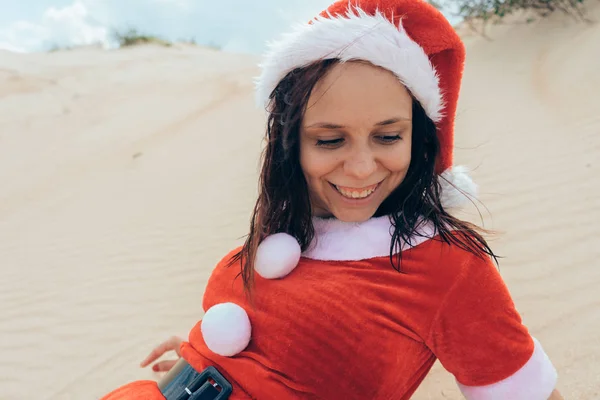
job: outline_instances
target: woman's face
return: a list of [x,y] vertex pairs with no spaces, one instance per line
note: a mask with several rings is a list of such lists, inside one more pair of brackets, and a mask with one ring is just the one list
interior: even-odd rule
[[315,86],[309,99],[300,132],[300,163],[309,188],[311,203],[314,215],[323,217],[332,216],[345,222],[360,222],[371,218],[384,200],[405,178],[411,159],[412,119],[412,99],[407,90],[391,72],[362,62],[347,62],[335,65]]

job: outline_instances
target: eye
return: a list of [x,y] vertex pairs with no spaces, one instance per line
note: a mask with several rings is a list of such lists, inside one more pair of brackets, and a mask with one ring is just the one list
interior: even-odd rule
[[380,141],[386,144],[391,144],[397,142],[395,141],[401,140],[401,136],[399,135],[381,135],[377,137]]
[[337,147],[343,143],[344,139],[342,138],[336,138],[338,139],[324,140],[317,140],[317,141],[316,145],[320,147],[327,147],[332,148]]

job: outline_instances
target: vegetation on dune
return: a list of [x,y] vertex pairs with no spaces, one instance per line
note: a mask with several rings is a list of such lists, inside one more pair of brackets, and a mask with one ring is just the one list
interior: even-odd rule
[[[112,36],[115,41],[121,48],[145,44],[155,44],[167,47],[173,46],[176,43],[180,43],[192,45],[199,45],[195,37],[184,38],[173,42],[164,39],[158,36],[145,33],[142,33],[134,28],[130,28],[123,31],[113,29]],[[212,49],[221,50],[220,46],[211,42],[204,46]]]
[[585,20],[583,5],[584,0],[457,0],[458,14],[466,20],[475,19],[486,21],[491,20],[499,20],[511,14],[521,11],[532,11],[540,17],[546,17],[555,12],[560,11],[581,20]]
[[118,43],[120,48],[144,44],[155,44],[168,47],[172,45],[172,43],[161,38],[153,35],[146,34],[139,32],[136,28],[131,28],[124,31],[114,30],[112,34],[113,39]]
[[[212,41],[206,44],[200,44],[197,42],[195,37],[184,38],[171,42],[155,35],[143,34],[137,30],[132,28],[124,31],[113,30],[111,35],[115,45],[120,48],[146,44],[155,44],[167,47],[170,47],[178,43],[205,47],[210,49],[219,51],[223,48]],[[52,52],[64,51],[77,49],[83,47],[103,47],[102,43],[95,43],[88,45],[63,45],[56,43],[51,43],[45,47],[45,51]]]
[[584,4],[585,0],[426,0],[440,10],[444,12],[459,18],[472,28],[476,25],[484,28],[488,23],[497,24],[504,22],[507,16],[520,13],[527,15],[526,23],[534,22],[536,18],[545,18],[558,11],[572,17],[577,21],[590,22],[585,15]]
[[63,45],[56,43],[51,43],[45,47],[45,51],[49,52],[53,52],[66,51],[75,50],[83,48],[101,48],[104,46],[99,41],[94,43],[86,44],[67,45]]

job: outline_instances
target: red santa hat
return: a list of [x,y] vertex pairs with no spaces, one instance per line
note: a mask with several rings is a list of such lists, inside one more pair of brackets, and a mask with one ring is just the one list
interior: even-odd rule
[[453,166],[454,123],[465,58],[465,48],[460,38],[443,14],[427,2],[420,0],[339,0],[307,24],[302,24],[285,34],[279,41],[271,42],[261,65],[261,75],[255,80],[257,101],[262,106],[267,105],[271,94],[282,78],[295,68],[306,66],[318,60],[334,58],[344,61],[363,60],[392,71],[421,104],[428,116],[436,123],[440,147],[440,152],[436,165],[436,173],[442,176],[442,204],[448,208],[459,206],[476,194],[477,187],[470,178],[465,167]]

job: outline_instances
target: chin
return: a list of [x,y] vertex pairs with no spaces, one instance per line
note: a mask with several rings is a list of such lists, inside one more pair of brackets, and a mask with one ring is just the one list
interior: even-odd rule
[[343,222],[354,223],[359,223],[364,222],[368,220],[374,216],[376,211],[366,210],[342,210],[333,213],[334,217],[339,220]]

